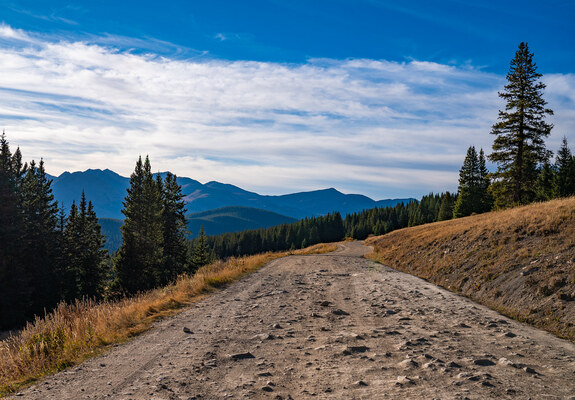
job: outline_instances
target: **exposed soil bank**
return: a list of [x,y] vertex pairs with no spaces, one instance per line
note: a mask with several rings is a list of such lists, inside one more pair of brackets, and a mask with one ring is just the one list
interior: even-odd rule
[[394,231],[387,235],[370,239],[368,243],[374,246],[376,251],[371,257],[386,265],[423,278],[469,297],[478,302],[491,307],[507,315],[575,341],[575,197],[511,209]]

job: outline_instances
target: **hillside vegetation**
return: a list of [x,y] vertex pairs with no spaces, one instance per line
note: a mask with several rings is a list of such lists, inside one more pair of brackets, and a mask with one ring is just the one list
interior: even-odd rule
[[575,341],[575,196],[506,210],[398,230],[383,236],[370,238],[366,243],[374,246],[375,250],[369,257],[391,267],[426,279],[495,309],[504,314]]

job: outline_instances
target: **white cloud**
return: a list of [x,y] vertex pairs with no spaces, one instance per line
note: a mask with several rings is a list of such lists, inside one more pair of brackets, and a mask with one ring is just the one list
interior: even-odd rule
[[[497,95],[505,78],[468,67],[456,67],[421,61],[398,63],[379,60],[311,60],[305,64],[286,64],[240,61],[170,59],[151,53],[139,54],[92,42],[55,41],[0,25],[0,120],[13,146],[20,145],[26,159],[44,157],[50,173],[91,168],[109,168],[125,175],[130,174],[138,154],[149,154],[155,170],[168,170],[203,181],[218,180],[265,193],[282,193],[332,186],[345,191],[358,191],[376,198],[418,195],[431,191],[456,190],[458,170],[469,144],[489,150],[492,140],[488,133],[501,105]],[[572,124],[564,115],[572,115],[574,76],[553,75],[546,78],[550,105],[556,110],[554,136],[573,135]]]
[[18,29],[14,29],[8,25],[4,24],[5,23],[0,23],[0,38],[6,40],[30,40],[30,38],[26,35],[24,31]]

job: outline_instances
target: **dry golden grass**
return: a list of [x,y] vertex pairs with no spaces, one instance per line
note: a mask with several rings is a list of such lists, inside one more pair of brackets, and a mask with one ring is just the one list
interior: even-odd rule
[[333,251],[337,248],[337,244],[321,244],[304,249],[290,252],[270,253],[219,261],[201,268],[192,276],[181,276],[174,285],[155,290],[124,300],[99,304],[89,300],[81,300],[72,305],[62,304],[49,314],[30,323],[18,334],[0,342],[0,396],[10,393],[42,376],[65,368],[97,354],[113,343],[120,343],[150,328],[152,322],[159,318],[175,314],[183,307],[200,300],[206,293],[239,279],[249,273],[253,272],[272,260],[289,255],[302,255],[323,253]]
[[416,275],[469,297],[514,318],[527,322],[563,337],[575,340],[575,197],[542,203],[399,230],[386,235],[369,239],[367,243],[373,245],[376,250],[369,257],[391,267]]

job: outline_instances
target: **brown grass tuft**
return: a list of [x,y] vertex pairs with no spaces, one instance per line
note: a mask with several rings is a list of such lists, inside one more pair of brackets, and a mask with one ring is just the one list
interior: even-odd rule
[[70,305],[62,303],[52,312],[28,324],[21,332],[0,342],[0,396],[11,393],[43,376],[76,364],[103,351],[110,344],[122,342],[150,328],[153,321],[176,313],[185,306],[198,301],[207,293],[224,286],[256,270],[272,260],[293,254],[300,255],[323,253],[337,249],[337,244],[321,244],[304,249],[290,252],[270,253],[218,261],[201,268],[192,276],[182,276],[172,285],[141,294],[131,298],[114,302],[98,303],[88,299],[79,300]]
[[547,330],[570,340],[575,340],[575,197],[516,208],[399,230],[386,235],[369,239],[366,243],[374,246],[375,250],[369,257],[392,267],[418,276],[467,296],[504,314]]

